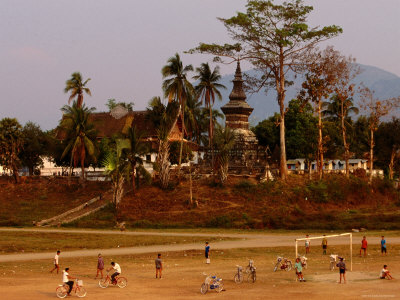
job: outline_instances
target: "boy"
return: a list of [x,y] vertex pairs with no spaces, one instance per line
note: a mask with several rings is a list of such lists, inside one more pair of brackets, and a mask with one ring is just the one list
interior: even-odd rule
[[382,271],[381,269],[380,279],[384,279],[386,278],[390,280],[393,279],[393,278],[390,273],[388,269],[387,270],[387,265],[384,265]]
[[306,236],[307,239],[305,241],[305,250],[306,254],[310,253],[310,241],[308,233]]
[[162,265],[161,254],[158,254],[157,260],[156,258],[155,260],[156,274],[156,278],[158,278],[158,274],[160,279],[161,279],[162,273]]
[[104,265],[104,261],[101,254],[98,254],[98,260],[97,269],[97,273],[95,278],[96,280],[98,276],[100,272],[101,275],[101,279],[103,279],[103,273]]
[[339,268],[340,278],[339,284],[340,283],[342,282],[342,276],[345,284],[346,282],[345,274],[346,272],[346,266],[344,260],[344,258],[343,257],[339,257],[340,261],[336,266]]
[[59,272],[59,259],[60,251],[59,249],[56,253],[55,257],[54,258],[54,268],[49,272],[51,273],[55,270],[57,270],[57,275]]
[[361,242],[360,257],[362,256],[362,249],[364,252],[364,257],[366,256],[367,252],[367,248],[368,242],[367,244],[366,236],[364,236]]
[[305,282],[302,272],[302,264],[300,260],[300,258],[296,258],[295,268],[296,274],[300,282]]
[[384,252],[386,257],[387,254],[386,243],[386,241],[384,237],[383,235],[381,238],[381,254],[382,256]]
[[69,297],[70,295],[70,294],[72,290],[74,283],[73,279],[75,279],[74,277],[70,276],[68,272],[69,272],[69,268],[65,268],[65,270],[63,272],[63,283],[69,286],[69,291],[67,293]]
[[322,241],[323,255],[326,255],[326,253],[328,242],[326,238],[325,239],[325,235],[323,235],[324,237]]
[[114,262],[111,262],[111,265],[112,267],[108,269],[107,270],[108,273],[111,269],[114,269],[115,272],[111,275],[111,279],[113,284],[117,284],[116,283],[115,277],[121,274],[121,268],[119,264]]
[[208,242],[206,242],[205,245],[205,253],[206,263],[209,264],[210,264],[210,257],[209,259],[210,253],[210,247]]

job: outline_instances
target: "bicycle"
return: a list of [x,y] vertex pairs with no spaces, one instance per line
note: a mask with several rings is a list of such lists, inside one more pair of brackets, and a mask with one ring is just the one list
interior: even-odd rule
[[[76,282],[73,287],[70,293],[75,292],[76,295],[81,298],[86,296],[87,293],[85,288],[83,286],[83,281],[81,280],[76,279]],[[56,294],[58,298],[64,298],[68,295],[69,287],[70,286],[65,283],[61,285],[59,285],[56,289]]]
[[236,283],[242,283],[243,281],[243,276],[242,267],[238,265],[236,265],[237,267],[237,272],[234,277],[235,284]]
[[119,276],[115,276],[115,280],[113,283],[112,281],[108,271],[105,278],[101,280],[99,280],[99,286],[102,288],[107,288],[111,282],[113,285],[117,285],[119,288],[123,288],[127,286],[127,279],[124,277]]
[[286,258],[282,257],[278,257],[273,271],[275,272],[279,269],[278,268],[282,270],[289,271],[292,269],[292,262]]
[[253,260],[249,260],[249,264],[246,268],[246,273],[248,273],[247,280],[249,282],[255,283],[256,279],[256,267],[254,266],[254,262]]
[[223,283],[221,278],[217,278],[216,276],[208,275],[205,280],[203,284],[201,286],[200,291],[202,294],[206,294],[208,290],[208,289],[213,290],[214,290],[219,293],[224,289]]

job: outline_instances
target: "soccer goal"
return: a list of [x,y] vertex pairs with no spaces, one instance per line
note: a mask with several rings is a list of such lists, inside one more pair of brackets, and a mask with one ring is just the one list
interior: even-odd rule
[[349,240],[350,256],[350,271],[352,271],[352,233],[344,233],[340,234],[336,234],[323,236],[314,237],[302,238],[295,239],[295,256],[297,259],[298,255],[298,242],[301,241],[310,240],[314,240],[326,238],[331,238],[340,237],[349,236]]

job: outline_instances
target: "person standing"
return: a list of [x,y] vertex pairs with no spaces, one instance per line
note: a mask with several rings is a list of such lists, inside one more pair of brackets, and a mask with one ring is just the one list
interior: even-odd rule
[[206,242],[205,245],[205,253],[206,263],[209,264],[210,264],[210,247],[208,242]]
[[97,278],[100,272],[101,275],[101,278],[100,279],[104,278],[103,277],[104,261],[101,254],[98,254],[97,272],[95,279],[97,279]]
[[381,238],[381,254],[382,256],[384,252],[386,257],[387,254],[386,241],[383,235]]
[[295,269],[297,277],[298,278],[300,282],[305,282],[302,272],[302,264],[300,258],[296,258]]
[[57,275],[59,272],[59,256],[61,252],[59,249],[56,253],[55,257],[54,258],[54,268],[49,272],[51,273],[55,270],[57,270]]
[[305,250],[306,254],[310,253],[310,241],[308,233],[306,236],[305,245]]
[[344,260],[344,258],[342,257],[338,258],[340,259],[339,263],[336,265],[339,269],[340,279],[339,283],[343,282],[342,281],[342,276],[345,284],[346,283],[346,279],[345,275],[346,271],[346,266]]
[[162,278],[162,270],[163,266],[162,265],[161,254],[158,254],[157,259],[155,259],[156,274],[156,278],[158,278],[158,274],[160,279]]
[[367,254],[367,247],[368,243],[366,239],[366,236],[364,236],[361,242],[360,257],[362,256],[362,251],[364,251],[364,258]]
[[324,237],[322,241],[323,255],[326,255],[327,248],[328,242],[326,237],[324,236],[326,235],[323,235]]

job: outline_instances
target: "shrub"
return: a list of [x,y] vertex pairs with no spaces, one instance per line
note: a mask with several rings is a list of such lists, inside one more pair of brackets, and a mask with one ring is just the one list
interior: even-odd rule
[[307,185],[307,188],[309,192],[308,195],[310,200],[317,203],[327,203],[328,201],[328,197],[327,186],[323,181],[319,181],[317,182],[312,182]]
[[248,180],[241,180],[241,181],[236,184],[235,184],[234,188],[238,190],[244,191],[248,193],[253,192],[255,189],[256,187],[257,186]]

